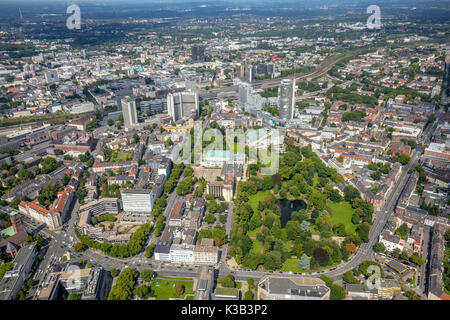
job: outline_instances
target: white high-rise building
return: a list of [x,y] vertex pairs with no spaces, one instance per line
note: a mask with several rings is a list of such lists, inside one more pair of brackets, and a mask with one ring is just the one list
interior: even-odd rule
[[138,122],[137,117],[136,107],[136,103],[135,101],[130,99],[130,97],[126,97],[122,102],[122,109],[124,121],[125,128],[131,128],[135,126]]
[[240,84],[239,89],[239,101],[240,107],[244,110],[245,110],[250,98],[250,96],[252,93],[252,86],[248,83],[243,82],[243,83]]
[[172,118],[174,122],[185,117],[189,117],[192,115],[198,115],[199,108],[198,97],[198,93],[187,91],[172,94],[168,94],[167,99],[167,105],[168,113]]
[[295,79],[283,79],[280,85],[278,95],[278,100],[280,112],[280,119],[285,120],[292,120],[294,115],[295,105],[295,96],[296,92],[295,87],[296,87],[295,83]]

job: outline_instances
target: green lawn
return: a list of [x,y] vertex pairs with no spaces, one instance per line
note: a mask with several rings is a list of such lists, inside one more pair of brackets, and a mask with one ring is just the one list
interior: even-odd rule
[[260,227],[259,227],[254,230],[246,232],[248,233],[246,234],[250,237],[257,237],[255,236],[259,233],[257,232],[260,232]]
[[252,238],[253,245],[250,251],[251,252],[259,254],[261,253],[261,242],[257,241],[259,240],[253,239]]
[[[194,294],[193,287],[193,281],[179,280],[167,280],[171,278],[162,279],[158,278],[152,281],[151,286],[152,289],[155,293],[156,300],[167,300],[170,298],[183,298],[186,294],[190,295]],[[174,295],[173,290],[174,285],[179,283],[185,285],[185,295],[178,297]],[[159,286],[156,285],[159,284]]]
[[119,152],[113,154],[111,158],[111,162],[120,162],[124,161],[131,160],[132,156],[131,154],[127,152],[123,152],[119,151]]
[[302,270],[300,267],[299,263],[300,263],[298,258],[288,258],[290,259],[286,259],[281,269],[281,271],[288,272],[302,272]]
[[336,203],[329,201],[328,200],[327,205],[331,207],[332,211],[332,224],[335,225],[339,223],[343,223],[345,226],[347,234],[348,233],[354,233],[356,228],[356,224],[355,226],[351,221],[351,219],[353,212],[353,208],[352,208],[350,203],[344,201],[337,203]]
[[270,190],[266,190],[268,191],[260,191],[254,195],[250,196],[249,195],[249,200],[248,202],[254,211],[255,212],[257,212],[258,208],[258,204],[260,200],[261,202],[267,195],[271,194]]

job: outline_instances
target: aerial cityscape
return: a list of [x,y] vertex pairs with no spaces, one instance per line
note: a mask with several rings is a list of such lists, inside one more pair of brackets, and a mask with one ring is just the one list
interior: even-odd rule
[[[0,2],[0,300],[150,300],[214,301],[299,300],[450,300],[450,91],[450,1],[256,0],[170,0],[129,1],[101,0],[59,1],[5,0]],[[198,310],[191,304],[182,314],[217,314],[220,310]]]

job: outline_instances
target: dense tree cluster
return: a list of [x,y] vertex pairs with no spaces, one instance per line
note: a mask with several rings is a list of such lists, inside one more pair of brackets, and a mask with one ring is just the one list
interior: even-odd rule
[[81,243],[86,246],[90,248],[94,248],[102,251],[103,253],[113,257],[122,258],[126,258],[135,255],[141,251],[151,229],[151,225],[147,223],[141,226],[140,228],[135,231],[128,242],[124,244],[120,243],[111,244],[107,242],[99,242],[93,239],[86,235],[80,235],[77,230],[75,230],[78,237]]
[[[344,101],[350,104],[363,104],[373,108],[377,104],[377,100],[375,96],[362,95],[352,92],[351,88],[345,89],[338,86],[334,86],[326,91],[326,96],[333,101],[339,100]],[[342,119],[346,122],[347,120]],[[353,121],[358,121],[357,119]]]
[[3,278],[5,273],[12,270],[13,266],[13,264],[12,262],[8,262],[3,264],[0,266],[0,282]]
[[148,259],[152,257],[154,251],[155,245],[155,243],[151,243],[145,250],[144,256]]
[[39,174],[47,174],[57,169],[63,165],[64,164],[60,161],[54,160],[56,159],[49,157],[45,157],[47,158],[43,158],[40,163],[41,167]]
[[410,160],[410,156],[406,154],[401,154],[399,155],[394,155],[392,158],[393,161],[401,163],[403,165],[404,165],[408,164]]
[[345,289],[341,286],[338,285],[334,283],[332,279],[324,275],[323,275],[319,278],[325,282],[326,286],[330,288],[330,299],[333,300],[341,300],[345,298],[346,294]]
[[192,192],[193,190],[193,186],[196,182],[196,178],[193,178],[193,171],[192,167],[189,166],[185,168],[184,172],[184,176],[185,178],[181,181],[179,182],[176,189],[177,195],[181,195],[183,196]]
[[205,238],[214,239],[215,245],[220,247],[221,246],[228,241],[227,236],[225,230],[221,227],[217,225],[212,230],[206,229],[201,229],[198,238],[197,243],[201,243],[202,239]]
[[221,213],[228,209],[228,204],[225,202],[221,202],[219,203],[214,200],[210,200],[209,202],[208,200],[206,207],[208,211],[210,214]]
[[184,168],[184,164],[182,163],[178,164],[176,164],[174,165],[172,170],[170,176],[166,182],[164,186],[164,192],[167,194],[171,193],[176,184],[177,179],[179,178]]
[[134,286],[138,276],[138,272],[134,270],[129,268],[125,268],[120,274],[115,285],[112,288],[108,296],[108,300],[128,300],[132,297],[133,293]]
[[140,278],[145,282],[150,282],[153,276],[154,272],[151,270],[149,269],[145,269],[140,272]]
[[401,238],[406,241],[408,238],[409,232],[410,230],[407,224],[406,223],[402,223],[399,228],[397,228],[394,232],[394,234],[399,236]]
[[[277,270],[281,268],[286,260],[294,256],[300,260],[304,254],[303,263],[306,267],[305,256],[308,261],[308,268],[317,269],[338,263],[348,258],[363,241],[367,241],[373,212],[373,205],[361,199],[359,191],[349,185],[345,191],[345,200],[350,202],[355,213],[353,223],[357,225],[355,234],[348,234],[345,229],[345,225],[341,223],[335,225],[330,221],[333,213],[331,208],[327,205],[327,201],[338,202],[343,200],[338,190],[329,183],[334,181],[337,174],[334,169],[328,168],[312,151],[310,147],[298,148],[288,144],[287,151],[281,159],[280,171],[272,176],[266,176],[261,179],[252,176],[246,181],[238,184],[234,213],[234,224],[230,239],[230,255],[245,268],[256,270],[262,264],[266,270]],[[281,210],[277,199],[283,198],[282,194],[283,190],[292,197],[300,197],[307,200],[307,207],[303,210],[292,212],[290,219],[283,228],[281,224]],[[248,202],[250,197],[256,194],[268,190],[272,191],[258,202],[257,209],[253,210]],[[248,231],[257,230],[256,239],[263,249],[257,251],[251,250],[254,244],[248,235]],[[310,228],[311,223],[320,234],[321,241],[312,240]],[[345,238],[340,246],[330,238],[334,234]],[[284,245],[290,240],[291,246]]]
[[200,186],[196,188],[196,190],[194,192],[194,196],[195,198],[199,198],[202,197],[203,194],[207,184],[207,181],[203,178],[202,178],[198,181],[200,181]]
[[444,271],[442,277],[443,275],[443,284],[444,288],[448,291],[450,291],[450,229],[448,230],[447,230],[444,236],[445,242],[445,258],[443,262]]
[[230,288],[234,288],[236,285],[234,276],[232,274],[228,274],[228,275],[221,279],[220,278],[220,282],[223,287]]

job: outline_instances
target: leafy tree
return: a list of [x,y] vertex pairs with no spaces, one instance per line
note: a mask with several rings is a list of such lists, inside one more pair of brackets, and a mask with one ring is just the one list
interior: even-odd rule
[[407,290],[405,293],[405,294],[408,298],[408,300],[419,300],[419,298],[415,292],[411,290]]
[[244,268],[248,268],[254,270],[256,270],[258,266],[259,265],[263,263],[263,258],[261,254],[251,252],[247,255],[248,256],[244,258],[243,265]]
[[175,296],[180,296],[184,294],[185,290],[185,289],[184,285],[180,284],[181,283],[177,283],[174,287],[174,292]]
[[254,280],[253,278],[249,278],[248,277],[247,282],[249,288],[253,288],[254,284]]
[[347,235],[345,228],[345,225],[342,223],[340,223],[333,226],[333,231],[337,236],[344,237]]
[[245,292],[244,296],[244,300],[253,300],[254,296],[253,291],[249,290]]
[[407,224],[406,223],[402,223],[402,225],[397,229],[394,232],[395,235],[399,235],[398,236],[406,241],[409,233],[409,228]]
[[145,250],[145,253],[144,254],[145,258],[149,259],[152,255],[155,247],[155,243],[151,243]]
[[225,224],[227,219],[226,216],[227,215],[219,215],[219,219],[220,223]]
[[330,259],[329,255],[327,251],[321,248],[316,248],[314,251],[313,255],[314,259],[318,262],[320,266],[324,267],[328,265]]
[[381,172],[380,171],[376,171],[374,172],[370,175],[372,179],[378,181],[376,180],[380,180],[381,176]]
[[418,253],[414,253],[409,259],[410,261],[419,266],[421,266],[423,264],[423,260],[422,259],[419,255]]
[[13,264],[12,262],[8,262],[3,264],[0,266],[0,282],[3,278],[5,273],[12,270],[13,266]]
[[114,268],[111,268],[109,272],[112,278],[115,278],[118,274],[118,270]]
[[374,246],[374,250],[379,253],[381,253],[385,251],[385,247],[383,243],[379,242],[377,242]]
[[222,286],[228,288],[234,288],[236,284],[235,283],[235,279],[233,275],[231,274],[229,274],[223,278],[221,282]]
[[209,213],[206,216],[205,214],[204,221],[207,222],[209,224],[213,224],[216,220],[215,216],[213,214]]
[[286,232],[288,239],[293,240],[294,240],[300,235],[301,231],[301,227],[299,222],[297,221],[291,221],[293,220],[286,222]]
[[410,160],[410,156],[406,154],[399,154],[401,155],[396,155],[392,157],[392,160],[401,163],[402,165],[406,165]]
[[369,237],[370,225],[367,224],[367,223],[363,223],[359,225],[358,226],[356,230],[357,234],[358,234],[362,241],[367,243],[369,241]]
[[401,251],[399,248],[395,248],[392,252],[392,256],[397,259],[398,258],[400,257]]
[[135,295],[142,299],[146,299],[150,296],[151,292],[150,287],[146,285],[142,285],[135,288],[134,293]]
[[304,253],[301,257],[300,262],[300,267],[304,270],[310,270],[310,262],[308,256],[305,254]]
[[331,289],[330,295],[330,299],[333,300],[341,300],[345,298],[346,294],[345,290],[343,287],[336,284],[333,284],[330,289]]
[[361,198],[360,193],[356,188],[350,185],[349,185],[345,187],[344,192],[344,199],[347,201],[352,202],[354,199]]
[[79,252],[83,251],[85,247],[83,243],[79,242],[77,242],[74,246],[74,248],[73,246],[74,251]]
[[154,272],[152,270],[148,269],[145,269],[141,271],[140,276],[141,279],[146,282],[150,282],[152,277],[153,277]]
[[346,271],[348,272],[344,273],[343,278],[346,283],[354,284],[358,284],[360,283],[358,279],[355,278],[352,271]]
[[323,275],[321,275],[320,278],[323,282],[324,281],[327,287],[331,287],[332,283],[333,285],[333,280],[327,276]]
[[277,270],[281,268],[282,264],[282,257],[280,252],[276,251],[272,251],[264,254],[264,268],[268,270]]

